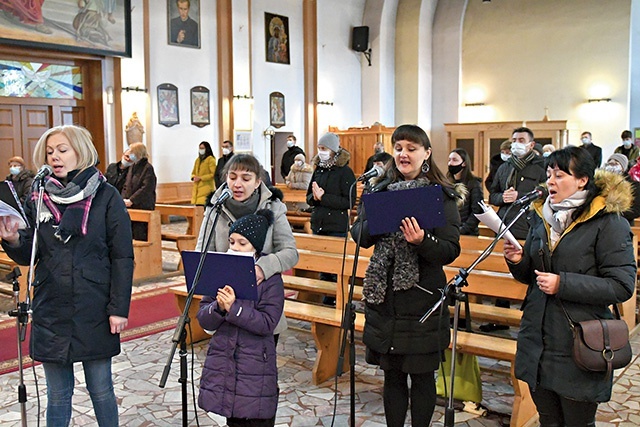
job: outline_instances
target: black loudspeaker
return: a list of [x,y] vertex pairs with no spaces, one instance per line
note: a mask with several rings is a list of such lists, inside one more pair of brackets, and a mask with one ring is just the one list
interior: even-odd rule
[[359,52],[364,52],[368,49],[369,31],[369,26],[360,26],[358,27],[354,27],[352,31],[352,50]]

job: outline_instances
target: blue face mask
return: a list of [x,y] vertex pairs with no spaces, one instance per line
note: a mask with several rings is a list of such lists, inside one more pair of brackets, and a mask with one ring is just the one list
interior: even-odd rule
[[625,148],[630,148],[632,144],[632,141],[627,139],[625,140],[623,140],[623,144]]
[[543,155],[543,157],[550,157],[548,156],[552,153],[550,152],[544,152]]
[[10,172],[12,175],[17,175],[21,172],[22,168],[18,166],[14,166],[9,168]]
[[134,154],[129,154],[129,158],[132,162],[136,163],[135,162],[138,160],[136,155]]

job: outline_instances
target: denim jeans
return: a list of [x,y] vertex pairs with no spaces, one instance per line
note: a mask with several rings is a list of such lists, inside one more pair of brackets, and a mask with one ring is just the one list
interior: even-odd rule
[[[111,366],[111,358],[82,362],[87,386],[93,406],[99,427],[118,427],[118,409],[112,381]],[[48,401],[46,418],[48,427],[65,427],[69,426],[72,410],[72,397],[75,383],[73,364],[43,363],[47,386],[47,395]]]

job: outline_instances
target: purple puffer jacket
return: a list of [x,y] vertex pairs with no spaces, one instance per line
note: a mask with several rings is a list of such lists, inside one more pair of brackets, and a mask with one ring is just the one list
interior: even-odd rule
[[236,300],[229,311],[223,316],[215,310],[218,306],[217,301],[211,297],[204,297],[201,302],[197,318],[201,326],[207,331],[216,331],[211,339],[201,378],[198,404],[202,409],[227,417],[268,419],[275,416],[278,400],[276,353],[273,332],[282,314],[284,303],[284,292],[281,274],[275,274],[258,286],[258,301]]

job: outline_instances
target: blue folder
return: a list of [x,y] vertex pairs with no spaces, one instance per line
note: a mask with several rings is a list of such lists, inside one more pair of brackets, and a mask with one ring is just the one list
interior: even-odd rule
[[[258,299],[255,264],[254,257],[214,252],[207,252],[200,279],[195,292],[198,295],[216,296],[218,290],[228,284],[233,288],[237,299],[254,300]],[[200,251],[181,251],[186,281],[188,291],[192,288],[194,278],[201,255]]]
[[362,196],[368,222],[369,234],[375,235],[398,232],[403,219],[407,217],[415,217],[418,223],[422,229],[432,229],[446,225],[446,220],[444,214],[444,196],[442,188],[438,185],[394,191],[388,191],[366,194]]

